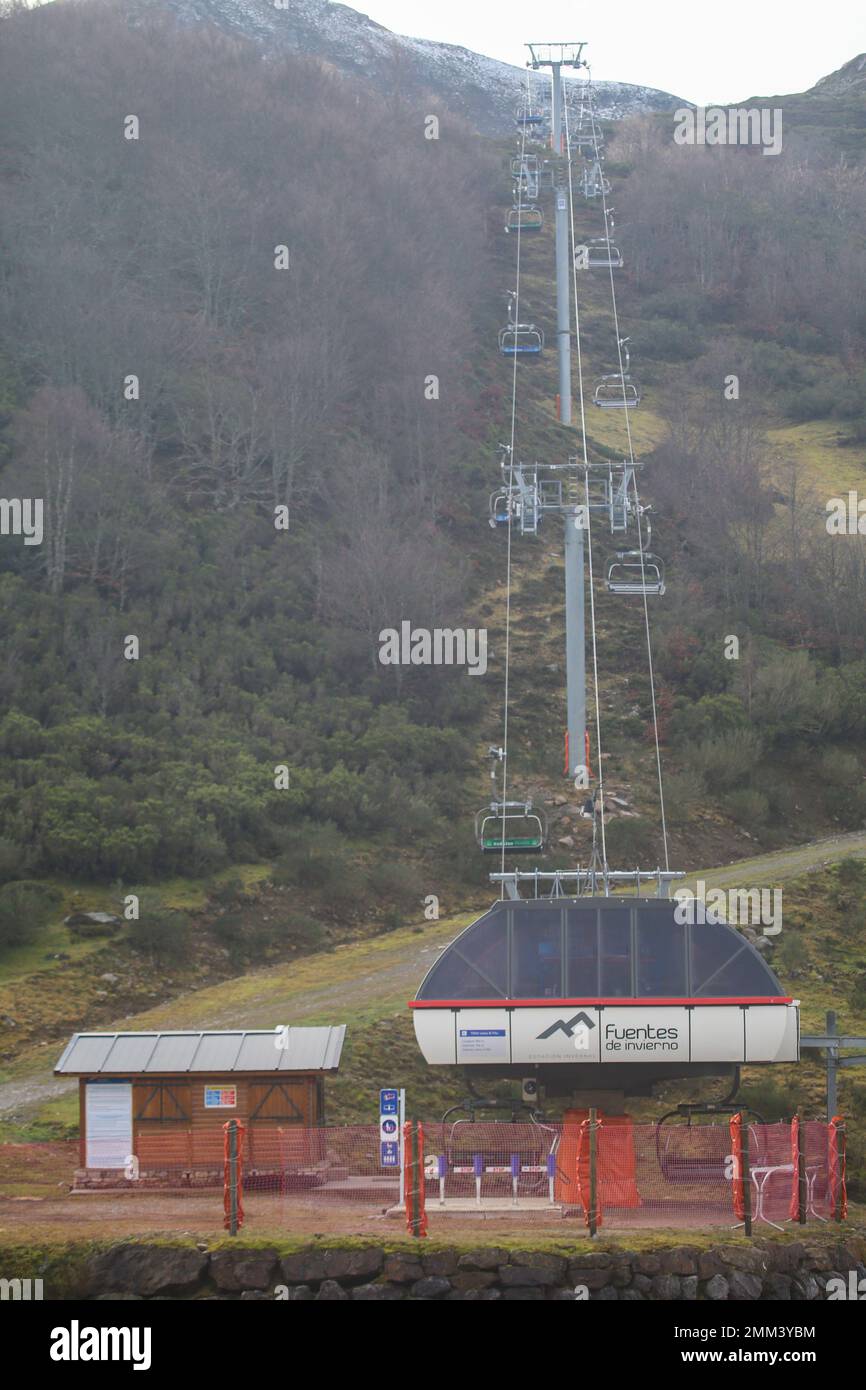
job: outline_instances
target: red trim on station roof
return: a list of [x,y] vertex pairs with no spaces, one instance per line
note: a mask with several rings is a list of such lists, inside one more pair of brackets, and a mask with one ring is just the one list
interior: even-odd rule
[[565,1006],[616,1007],[663,1006],[739,1006],[793,1004],[794,1000],[790,997],[743,996],[739,997],[708,998],[700,997],[652,997],[628,998],[624,997],[602,998],[595,997],[532,999],[504,999],[415,1000],[409,1001],[408,1007],[421,1009],[494,1008],[546,1007],[557,1008]]

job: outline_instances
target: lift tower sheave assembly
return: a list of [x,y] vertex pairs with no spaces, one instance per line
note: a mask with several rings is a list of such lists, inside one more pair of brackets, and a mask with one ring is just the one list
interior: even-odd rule
[[[569,223],[567,190],[565,182],[554,173],[556,293],[557,299],[557,336],[559,379],[559,419],[565,425],[572,424],[571,373],[571,337],[569,283]],[[581,56],[586,43],[527,43],[531,57],[527,65],[534,70],[550,68],[552,81],[552,122],[551,147],[555,156],[563,155],[564,139],[564,98],[562,80],[562,67],[578,68],[587,66]]]

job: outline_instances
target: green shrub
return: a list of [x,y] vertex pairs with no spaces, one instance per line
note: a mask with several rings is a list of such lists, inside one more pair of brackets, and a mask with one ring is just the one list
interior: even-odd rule
[[800,1081],[790,1080],[783,1083],[763,1079],[755,1081],[749,1080],[744,1083],[738,1095],[738,1102],[754,1111],[768,1124],[791,1119],[798,1109],[808,1104]]
[[189,949],[190,927],[187,913],[158,905],[141,910],[140,920],[128,923],[127,938],[133,950],[149,955],[155,962],[160,963],[183,960]]
[[0,885],[21,878],[22,870],[27,871],[30,867],[31,857],[26,850],[9,838],[0,836]]
[[208,898],[213,905],[224,908],[234,907],[244,900],[246,895],[242,880],[238,877],[234,876],[211,884],[208,889]]
[[724,799],[724,807],[737,824],[748,829],[759,828],[767,823],[769,812],[769,800],[763,793],[751,788],[742,788],[729,793]]
[[689,768],[665,778],[664,786],[666,815],[669,822],[674,825],[683,825],[689,821],[695,808],[706,801],[706,792],[702,779]]
[[852,1009],[858,1013],[866,1013],[866,972],[862,972],[855,980],[849,992],[848,1001]]
[[861,777],[860,764],[856,755],[841,748],[831,747],[824,754],[820,762],[819,781],[834,787],[848,787],[858,783]]
[[696,702],[678,704],[670,718],[669,733],[671,742],[675,745],[699,741],[748,726],[748,719],[740,699],[735,695],[728,693],[705,695]]
[[826,679],[807,652],[778,652],[759,667],[752,679],[751,720],[771,741],[780,745],[794,743],[803,737],[813,742],[831,728],[840,715],[842,701],[838,684]]
[[367,885],[378,901],[393,905],[405,909],[418,904],[422,896],[421,888],[415,872],[408,866],[399,862],[385,860],[379,862],[371,867],[367,875]]
[[0,890],[0,950],[24,944],[32,939],[45,925],[53,910],[59,905],[61,898],[59,891],[51,886],[25,880],[6,882]]
[[782,975],[805,969],[808,964],[808,952],[802,936],[798,932],[784,931],[773,956],[773,964]]
[[848,857],[841,860],[837,866],[836,873],[839,883],[846,887],[866,887],[866,860]]
[[700,775],[711,789],[725,791],[750,780],[762,752],[761,738],[752,728],[733,729],[714,738],[706,739],[690,751],[689,763],[694,773]]
[[273,870],[273,881],[278,884],[288,884],[313,890],[323,890],[332,882],[351,872],[351,863],[346,843],[333,824],[314,825],[305,824],[286,833],[284,840],[285,847]]
[[631,868],[654,855],[657,829],[648,819],[639,816],[632,818],[619,817],[609,823],[606,828],[606,843],[609,862],[615,867]]
[[322,945],[327,939],[328,933],[321,923],[311,916],[300,913],[291,913],[285,923],[285,935],[290,944],[309,950]]
[[641,347],[644,352],[655,358],[672,361],[693,361],[700,356],[703,346],[701,335],[684,324],[668,319],[654,319],[641,324]]

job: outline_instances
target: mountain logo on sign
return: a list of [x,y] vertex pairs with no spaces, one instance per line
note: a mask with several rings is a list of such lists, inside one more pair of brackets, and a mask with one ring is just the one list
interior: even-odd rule
[[547,1040],[560,1030],[567,1038],[574,1038],[576,1033],[584,1038],[588,1039],[588,1032],[595,1027],[594,1022],[585,1012],[581,1011],[569,1020],[558,1020],[537,1036],[537,1040]]

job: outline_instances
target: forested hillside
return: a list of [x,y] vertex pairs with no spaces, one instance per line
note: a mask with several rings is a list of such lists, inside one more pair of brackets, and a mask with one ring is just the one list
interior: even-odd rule
[[[491,161],[475,136],[452,122],[446,140],[426,141],[420,112],[301,60],[264,61],[252,46],[155,22],[130,30],[120,7],[90,4],[17,15],[2,22],[2,493],[46,498],[44,543],[29,548],[17,535],[0,541],[3,665],[0,681],[0,858],[4,879],[62,874],[106,882],[208,874],[233,862],[279,856],[289,826],[325,822],[354,835],[431,834],[466,764],[477,700],[466,674],[425,672],[422,685],[379,665],[377,635],[385,624],[457,622],[466,585],[465,565],[445,535],[467,434],[478,432],[478,407],[461,382],[488,276],[485,211],[492,194]],[[290,789],[274,790],[275,764],[290,768]],[[440,400],[425,401],[426,374],[439,376]],[[127,635],[139,637],[140,659],[124,659]],[[123,138],[128,115],[139,118],[139,139]],[[140,399],[126,399],[129,373],[140,378]],[[279,245],[289,248],[289,269],[274,268]],[[288,530],[274,524],[279,507],[288,508]]]
[[[649,403],[663,422],[653,447],[644,452],[665,543],[679,577],[658,609],[659,659],[671,760],[680,770],[672,803],[681,815],[700,802],[718,797],[737,823],[762,836],[807,832],[823,816],[847,826],[862,825],[866,806],[862,752],[866,723],[866,546],[863,534],[828,535],[827,502],[866,481],[866,311],[853,287],[866,282],[866,188],[854,155],[839,152],[839,133],[850,135],[843,106],[837,130],[812,128],[801,111],[787,127],[782,157],[768,159],[743,149],[676,149],[662,123],[625,128],[613,149],[628,173],[623,239],[629,257],[628,304],[635,348],[650,383]],[[739,660],[722,659],[727,634],[740,637]],[[733,374],[739,398],[724,391]],[[866,127],[860,129],[859,156],[866,147]]]
[[[6,16],[0,48],[2,335],[0,342],[0,459],[4,497],[45,497],[44,543],[0,537],[0,875],[4,881],[66,879],[106,886],[221,874],[240,864],[281,864],[284,883],[336,891],[324,866],[361,854],[380,865],[407,851],[483,888],[487,866],[474,862],[469,813],[484,795],[483,745],[500,734],[503,550],[482,520],[508,421],[510,368],[496,357],[495,335],[513,273],[513,239],[502,235],[506,155],[440,107],[441,139],[425,140],[425,100],[334,74],[310,59],[267,58],[253,45],[152,17],[131,27],[122,7],[97,1]],[[779,158],[673,146],[668,116],[634,118],[608,130],[622,249],[621,308],[646,396],[635,427],[669,591],[653,608],[658,702],[675,858],[686,868],[747,852],[741,833],[772,846],[863,823],[866,801],[866,572],[863,535],[827,536],[825,501],[864,480],[866,352],[864,211],[858,93],[846,85],[837,120],[828,88],[813,127],[804,95]],[[561,571],[544,548],[515,556],[514,766],[557,793],[562,731]],[[625,863],[657,852],[641,613],[600,606],[607,777],[627,785],[638,815],[620,816],[610,847]],[[381,667],[377,633],[402,621],[449,628],[480,617],[491,630],[491,671],[482,682],[452,668]],[[554,458],[576,447],[554,418],[551,358],[521,373],[519,451]],[[583,326],[590,370],[609,370],[613,328],[598,281],[587,287]],[[547,231],[525,250],[529,311],[550,325],[551,242]],[[594,456],[622,456],[615,425],[589,419]],[[565,808],[559,830],[586,839]],[[723,656],[729,634],[740,638],[739,660]],[[740,381],[735,403],[722,394],[730,373]],[[278,765],[291,773],[287,790],[273,785]],[[579,232],[597,232],[584,208]]]

